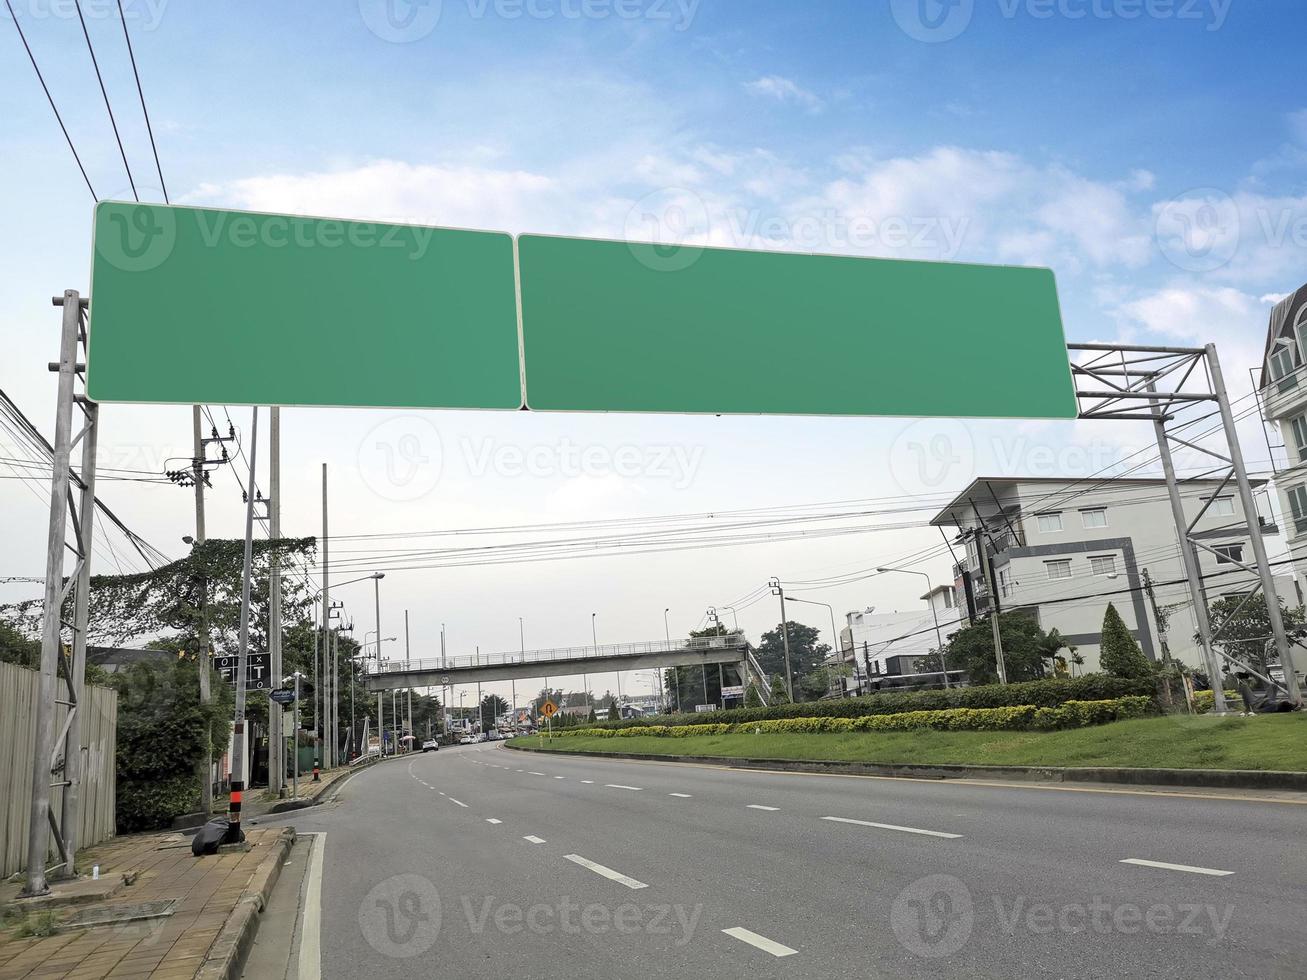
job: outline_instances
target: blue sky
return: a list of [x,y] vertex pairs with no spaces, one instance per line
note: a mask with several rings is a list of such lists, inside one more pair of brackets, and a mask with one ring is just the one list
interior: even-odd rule
[[[1069,339],[1219,344],[1228,374],[1244,393],[1272,299],[1307,279],[1307,111],[1298,46],[1305,16],[1300,3],[1247,0],[917,0],[825,3],[629,0],[453,0],[411,7],[404,0],[222,5],[124,0],[169,189],[175,202],[528,231],[696,240],[728,245],[1042,265],[1057,272]],[[312,533],[316,465],[326,458],[339,474],[342,522],[355,532],[501,521],[687,512],[960,489],[975,472],[1031,472],[1041,447],[1077,476],[1151,440],[1148,430],[1125,426],[794,419],[496,418],[463,413],[433,414],[446,465],[436,488],[419,500],[380,499],[362,471],[359,450],[386,415],[319,411],[288,418],[288,489],[297,532]],[[688,570],[684,558],[582,562],[399,579],[394,602],[426,608],[436,590],[454,606],[415,615],[454,619],[489,647],[516,645],[503,608],[529,609],[542,644],[583,642],[590,605],[601,603],[621,640],[660,634],[663,607],[682,608],[688,629],[709,602],[724,603],[770,576],[864,567],[939,541],[930,531],[907,531],[719,552]],[[87,283],[91,201],[10,24],[0,24],[1,159],[0,318],[1,384],[46,428],[54,390],[42,367],[54,352],[50,294]],[[101,197],[130,194],[70,0],[20,0],[14,6]],[[480,474],[464,442],[487,439],[501,445],[674,445],[700,460],[691,478]],[[157,200],[157,183],[114,8],[103,0],[83,4],[138,184]],[[119,459],[153,459],[186,449],[189,416],[183,409],[106,409],[105,445]],[[116,508],[166,551],[179,552],[190,502],[171,488],[116,489]],[[0,487],[12,547],[0,559],[0,575],[40,572],[40,502],[10,479]],[[818,595],[842,608],[912,606],[913,583],[884,579]],[[943,432],[955,461],[925,484],[909,450]],[[238,498],[215,493],[216,533],[238,534]],[[752,633],[776,621],[759,605]],[[1266,456],[1255,428],[1246,455]],[[942,578],[946,561],[923,566]]]

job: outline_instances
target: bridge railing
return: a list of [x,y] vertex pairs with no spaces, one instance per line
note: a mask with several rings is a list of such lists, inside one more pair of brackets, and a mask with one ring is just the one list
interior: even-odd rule
[[743,635],[734,635],[614,644],[593,645],[480,655],[466,655],[408,661],[390,660],[372,668],[369,672],[375,674],[403,673],[417,671],[436,671],[519,664],[546,664],[550,662],[590,658],[633,656],[689,650],[694,651],[733,650],[747,647],[747,642]]

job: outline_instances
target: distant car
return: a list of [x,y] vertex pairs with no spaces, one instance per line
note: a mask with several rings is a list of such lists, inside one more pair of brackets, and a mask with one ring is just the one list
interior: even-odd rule
[[467,734],[460,737],[459,742],[460,745],[474,744],[477,740],[476,736],[471,734]]
[[479,743],[487,741],[487,735],[484,733],[477,733],[473,739],[473,743]]
[[439,742],[433,738],[424,741],[421,748],[424,753],[428,751],[437,751],[439,748]]
[[502,734],[496,729],[490,729],[485,736],[485,740],[490,741],[499,740],[503,738]]

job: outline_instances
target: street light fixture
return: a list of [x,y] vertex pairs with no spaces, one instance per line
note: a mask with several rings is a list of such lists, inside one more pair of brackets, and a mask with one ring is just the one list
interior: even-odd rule
[[951,687],[948,668],[937,613],[931,597],[933,587],[927,573],[915,570],[893,567],[877,567],[876,572],[881,574],[894,572],[921,576],[926,579],[928,589],[927,599],[932,615],[945,688],[947,689]]
[[[827,603],[799,598],[792,595],[789,598],[793,601],[798,601],[802,603],[818,605],[826,607],[829,612],[831,621],[832,637],[835,641],[834,648],[837,653],[842,653],[839,647],[839,637],[836,630],[833,606]],[[854,658],[855,672],[857,664],[855,652]]]

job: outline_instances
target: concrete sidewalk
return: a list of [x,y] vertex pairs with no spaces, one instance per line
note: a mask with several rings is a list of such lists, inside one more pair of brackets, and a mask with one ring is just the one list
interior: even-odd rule
[[[85,852],[83,867],[99,865],[102,880],[107,878],[116,886],[125,877],[130,881],[97,903],[30,907],[28,902],[9,902],[5,928],[0,931],[0,980],[64,977],[77,980],[104,978],[149,978],[163,980],[235,976],[257,928],[258,919],[295,835],[292,828],[249,829],[249,851],[196,858],[190,851],[190,838],[174,833],[121,837]],[[58,930],[52,935],[22,936],[22,917],[41,931]],[[74,927],[69,919],[88,917],[105,923]],[[9,900],[20,886],[10,883],[2,897]]]

